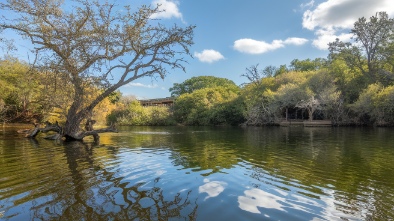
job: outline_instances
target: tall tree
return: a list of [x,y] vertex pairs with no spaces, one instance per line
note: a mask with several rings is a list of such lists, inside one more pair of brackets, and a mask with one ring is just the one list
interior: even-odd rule
[[[185,69],[184,65],[185,61],[183,55],[190,55],[189,48],[192,44],[194,26],[181,27],[175,26],[167,27],[152,19],[152,15],[159,12],[158,6],[154,8],[143,5],[135,10],[129,5],[123,7],[107,1],[73,0],[66,1],[58,0],[9,0],[4,3],[0,3],[0,10],[3,15],[0,21],[0,28],[14,30],[20,35],[30,40],[34,48],[32,49],[36,54],[35,65],[52,71],[61,75],[65,83],[70,82],[73,86],[73,93],[67,96],[72,96],[73,101],[68,111],[66,123],[61,129],[63,136],[71,140],[79,140],[91,135],[98,137],[98,133],[112,130],[100,130],[84,131],[80,129],[80,124],[91,115],[92,110],[105,98],[122,86],[136,79],[147,76],[164,78],[168,73],[168,69]],[[100,88],[101,92],[93,99],[86,99],[90,95],[86,89],[92,86]]]
[[384,70],[384,62],[387,55],[384,50],[388,45],[392,43],[394,32],[394,19],[388,17],[387,12],[379,12],[374,16],[370,17],[369,22],[365,17],[359,18],[354,24],[354,28],[350,31],[354,36],[355,43],[344,42],[337,40],[329,44],[330,54],[331,58],[340,57],[346,61],[349,66],[360,69],[369,78],[372,83],[382,79],[381,73],[387,74],[387,70]]
[[388,17],[388,14],[385,12],[380,12],[371,17],[369,21],[364,17],[360,18],[355,22],[354,27],[351,32],[355,37],[355,41],[361,43],[367,60],[368,70],[373,73],[375,73],[379,67],[377,61],[382,53],[382,49],[387,45],[390,39],[390,36],[394,34],[394,19]]

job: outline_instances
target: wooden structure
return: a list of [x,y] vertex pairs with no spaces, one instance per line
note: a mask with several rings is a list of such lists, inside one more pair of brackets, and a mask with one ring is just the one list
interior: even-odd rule
[[313,121],[305,120],[291,120],[285,121],[287,120],[283,120],[279,123],[281,127],[282,126],[286,126],[284,127],[295,126],[313,127],[330,127],[332,126],[332,122],[329,120],[311,120]]
[[172,106],[174,102],[174,98],[172,97],[167,97],[165,98],[150,99],[144,100],[139,100],[142,106]]

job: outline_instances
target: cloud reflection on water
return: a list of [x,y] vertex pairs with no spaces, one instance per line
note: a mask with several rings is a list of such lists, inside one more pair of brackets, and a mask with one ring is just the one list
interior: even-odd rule
[[[323,194],[318,198],[310,198],[295,190],[291,192],[286,192],[275,189],[278,195],[273,194],[257,188],[253,188],[244,191],[244,195],[238,197],[239,208],[245,211],[258,214],[263,214],[268,217],[269,212],[263,212],[264,209],[275,209],[287,213],[288,215],[301,217],[305,220],[315,221],[316,220],[351,220],[354,215],[351,211],[347,211],[343,207],[343,205],[335,199],[335,191],[327,189],[325,189]],[[369,215],[363,210],[364,214],[356,214],[360,217],[368,217]],[[292,214],[288,212],[293,211]],[[344,209],[344,211],[340,210]]]
[[239,196],[238,199],[239,207],[243,210],[254,213],[261,213],[258,209],[257,207],[261,207],[271,209],[275,209],[279,210],[284,211],[283,206],[280,202],[285,200],[283,198],[264,191],[260,189],[252,188],[254,189],[246,190],[244,192],[245,196]]
[[204,200],[208,199],[209,198],[218,196],[220,193],[224,191],[225,187],[226,185],[227,187],[227,183],[219,181],[209,181],[209,179],[204,179],[204,182],[205,184],[199,187],[199,193],[207,193],[208,195]]

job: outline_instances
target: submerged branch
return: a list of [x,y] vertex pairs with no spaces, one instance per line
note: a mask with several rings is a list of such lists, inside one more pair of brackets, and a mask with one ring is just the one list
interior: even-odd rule
[[78,133],[71,136],[66,134],[66,136],[65,134],[66,140],[83,140],[83,138],[89,136],[93,136],[95,142],[98,142],[99,140],[99,133],[113,132],[117,133],[118,131],[115,127],[115,125],[110,125],[109,127],[95,130],[94,131],[92,127],[91,129],[93,130],[83,131]]
[[40,128],[39,126],[40,126],[39,124],[35,124],[35,128],[31,129],[33,130],[28,131],[25,137],[30,138],[35,138],[38,134],[39,132],[43,132],[45,133],[51,131],[57,132],[60,135],[62,133],[62,129],[58,124],[58,122],[54,123],[56,124],[49,123],[51,122],[46,122],[46,124],[44,128]]

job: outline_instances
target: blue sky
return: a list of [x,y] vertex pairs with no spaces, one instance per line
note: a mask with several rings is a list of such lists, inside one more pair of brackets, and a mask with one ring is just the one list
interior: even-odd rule
[[180,25],[196,25],[194,40],[195,44],[190,48],[194,56],[186,66],[186,74],[179,70],[172,73],[163,80],[139,79],[120,89],[124,95],[134,95],[140,98],[156,98],[170,96],[168,89],[175,83],[180,83],[194,76],[209,75],[227,78],[239,85],[248,80],[240,75],[245,73],[245,69],[258,63],[260,68],[270,65],[278,66],[282,64],[288,64],[294,59],[313,59],[319,57],[327,58],[327,44],[338,38],[348,42],[351,37],[350,30],[357,19],[364,16],[368,18],[379,11],[385,11],[394,18],[394,0],[388,0],[289,0],[236,0],[232,1],[218,0],[155,0],[149,3],[145,0],[140,2],[153,5],[160,4],[164,12],[155,16],[165,23],[176,23]]
[[[135,6],[144,4],[154,6],[159,4],[163,12],[155,15],[155,19],[159,19],[163,23],[169,25],[176,24],[180,26],[195,25],[194,44],[190,49],[194,58],[188,58],[188,64],[185,65],[186,73],[180,70],[175,70],[164,79],[141,78],[119,89],[125,95],[133,95],[140,99],[160,98],[170,96],[169,88],[175,83],[180,83],[194,76],[208,75],[226,78],[232,80],[238,85],[244,83],[248,80],[241,76],[249,66],[259,64],[260,69],[270,65],[278,66],[284,64],[288,65],[293,59],[313,59],[319,57],[327,58],[327,44],[338,38],[344,41],[351,40],[350,30],[357,19],[364,16],[368,18],[379,11],[386,11],[390,17],[394,17],[394,0],[239,0],[130,0],[124,1],[118,0],[124,4],[130,4]],[[24,58],[26,51],[22,49],[16,55]],[[25,43],[21,40],[19,44],[23,48]]]

